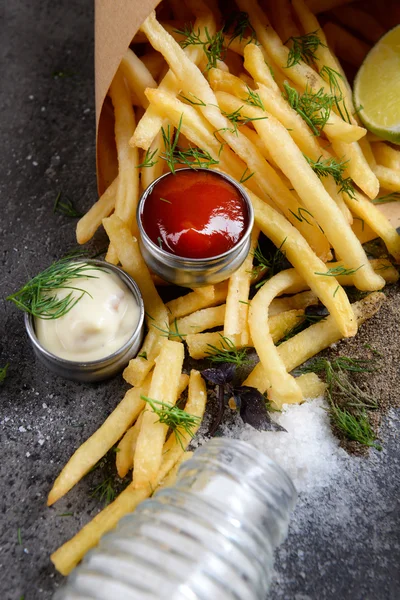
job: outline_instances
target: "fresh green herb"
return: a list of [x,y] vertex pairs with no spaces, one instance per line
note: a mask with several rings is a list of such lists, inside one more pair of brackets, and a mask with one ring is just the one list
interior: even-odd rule
[[265,108],[261,99],[258,93],[254,91],[248,86],[247,85],[248,96],[245,102],[250,105],[260,108],[265,111]]
[[335,297],[339,289],[340,289],[340,285],[338,285],[335,289],[333,295],[333,297]]
[[287,268],[287,260],[285,254],[281,251],[286,241],[286,237],[278,248],[269,256],[265,256],[261,250],[260,246],[258,245],[253,255],[258,264],[253,267],[252,274],[255,278],[259,275],[260,271],[267,271],[267,277],[255,285],[256,289],[262,286],[273,276],[284,268]]
[[143,358],[144,360],[148,360],[147,353],[148,352],[143,351],[145,352],[143,352],[139,354],[138,355],[139,358]]
[[382,358],[384,357],[383,354],[382,354],[370,345],[371,344],[366,343],[365,342],[364,347],[369,350],[376,356]]
[[354,115],[358,114],[360,111],[364,109],[363,105],[359,105],[359,106],[355,108],[355,110],[353,114]]
[[207,344],[209,349],[205,351],[207,356],[213,363],[232,363],[238,366],[241,366],[249,363],[246,350],[246,348],[238,349],[229,337],[224,336],[220,334],[221,339],[220,346],[215,346],[211,344]]
[[65,512],[67,513],[62,513],[56,516],[61,517],[65,517],[74,516],[74,513],[72,512]]
[[250,302],[248,301],[239,300],[239,303],[246,304],[246,305],[250,305]]
[[169,204],[172,204],[172,202],[167,199],[161,197],[159,198],[161,202],[162,201]]
[[248,176],[247,173],[248,169],[246,166],[246,168],[242,175],[240,179],[240,183],[244,183],[251,178],[254,174],[254,172],[249,172]]
[[184,450],[184,438],[181,434],[186,433],[189,437],[193,437],[196,429],[201,422],[201,418],[198,416],[190,414],[174,405],[166,403],[141,395],[141,399],[150,405],[155,414],[158,416],[158,422],[165,424],[173,430],[176,439]]
[[392,192],[383,196],[376,198],[370,201],[374,204],[382,204],[396,201],[400,201],[400,192]]
[[206,106],[206,103],[196,96],[191,92],[188,93],[196,99],[194,100],[193,100],[181,93],[180,96],[185,100],[191,104],[195,106]]
[[363,232],[364,231],[365,223],[365,221],[361,218],[353,216],[353,220],[359,220],[361,224],[361,228]]
[[[346,106],[345,101],[342,94],[339,79],[343,81],[343,77],[341,73],[331,68],[326,65],[324,65],[319,74],[325,80],[329,83],[330,87],[330,93],[334,96],[335,100],[335,104],[338,112],[344,121],[351,123],[351,119]],[[339,104],[342,103],[342,106]]]
[[[269,117],[243,117],[241,114],[241,110],[245,107],[241,105],[241,107],[230,113],[224,112],[226,111],[221,111],[223,115],[231,121],[233,125],[233,129],[228,129],[233,133],[238,134],[238,125],[244,125],[250,122],[261,120],[268,118]],[[224,128],[225,131],[228,128]],[[223,131],[222,130],[217,131]]]
[[315,272],[316,276],[317,275],[332,277],[345,276],[345,275],[350,276],[356,273],[363,265],[360,265],[358,268],[354,269],[348,269],[346,268],[342,265],[336,265],[338,266],[329,268],[327,272]]
[[195,169],[199,167],[205,168],[209,168],[210,166],[219,164],[219,161],[212,158],[212,157],[208,152],[198,148],[192,148],[181,150],[178,145],[178,141],[182,124],[183,115],[181,115],[180,120],[173,139],[171,141],[170,125],[167,126],[167,132],[163,128],[161,129],[166,152],[161,156],[167,163],[172,173],[176,174],[175,166],[178,164],[183,164],[191,168]]
[[332,157],[325,159],[319,157],[317,161],[314,161],[305,155],[304,155],[307,161],[315,173],[317,174],[319,178],[331,175],[338,186],[340,186],[339,192],[346,192],[351,198],[355,198],[355,192],[352,180],[350,177],[344,178],[343,173],[347,167],[348,161],[339,161]]
[[311,325],[317,323],[326,319],[326,315],[314,314],[309,314],[305,313],[299,316],[299,322],[287,331],[283,337],[279,341],[276,345],[279,345],[296,335]]
[[324,92],[323,88],[314,93],[308,87],[303,94],[299,94],[296,89],[291,87],[287,82],[283,82],[285,91],[283,96],[294,110],[299,114],[311,129],[315,136],[320,136],[328,120],[331,113],[332,107],[335,102],[335,97]]
[[304,215],[303,212],[312,218],[313,218],[313,216],[311,212],[306,209],[302,207],[299,207],[298,210],[297,214],[293,212],[293,211],[289,209],[289,210],[294,217],[300,222],[306,221],[305,222],[310,225],[311,224]]
[[153,151],[152,152],[150,148],[148,148],[145,155],[143,160],[140,164],[136,165],[136,168],[146,168],[151,167],[157,164],[158,160],[153,160],[155,155],[156,156],[158,152],[158,148]]
[[[101,268],[84,262],[75,262],[68,256],[54,263],[41,273],[36,276],[15,293],[6,298],[11,301],[19,308],[35,317],[47,320],[57,319],[66,314],[74,307],[86,293],[90,296],[89,292],[73,285],[74,280],[88,278],[92,279],[97,277],[86,272],[94,270],[101,270]],[[59,290],[72,290],[63,298],[59,299],[55,293]],[[80,292],[78,296],[74,295],[74,291]]]
[[115,477],[112,475],[108,475],[110,476],[105,477],[103,481],[99,484],[92,488],[90,492],[90,497],[98,499],[101,502],[106,506],[112,502],[116,498],[117,492],[115,485]]
[[22,541],[21,530],[19,527],[17,530],[17,536],[18,544],[21,545],[22,545]]
[[67,197],[64,201],[61,200],[62,192],[59,192],[56,198],[53,209],[53,213],[59,213],[65,216],[72,218],[79,218],[83,216],[83,213],[78,212],[75,208],[71,200]]
[[4,382],[5,379],[7,375],[7,372],[9,367],[9,363],[7,363],[4,367],[0,368],[0,383]]
[[157,241],[160,248],[161,250],[162,248],[162,239],[159,235],[157,238]]
[[[242,11],[238,11],[232,13],[226,22],[223,29],[225,33],[231,32],[228,47],[237,37],[241,41],[249,37],[246,45],[250,43],[258,44],[255,30],[254,29],[250,22],[248,13]],[[250,33],[250,37],[245,34]]]
[[305,366],[299,369],[300,373],[315,372],[324,372],[327,385],[327,396],[330,406],[330,415],[333,423],[342,434],[349,439],[380,450],[380,446],[375,443],[375,436],[372,430],[366,411],[376,409],[379,401],[358,386],[349,379],[349,373],[369,373],[375,371],[376,367],[373,361],[342,356],[330,361],[323,358],[315,359]]
[[201,39],[201,31],[198,27],[197,34],[191,24],[185,26],[183,30],[176,30],[174,31],[180,35],[185,36],[186,39],[180,42],[181,47],[185,48],[191,45],[198,45],[202,46],[207,59],[206,71],[211,69],[217,67],[217,60],[223,60],[226,53],[226,49],[224,45],[224,38],[223,31],[221,30],[217,32],[211,37],[206,26],[204,32],[206,39]]
[[289,68],[294,66],[302,61],[306,62],[309,65],[317,61],[317,57],[315,53],[319,47],[327,47],[321,41],[317,34],[318,30],[301,36],[291,37],[284,43],[292,42],[289,52],[286,67],[284,68]]
[[166,324],[166,329],[164,329],[154,324],[152,326],[161,332],[163,337],[173,338],[177,338],[181,341],[184,341],[184,337],[188,334],[181,333],[179,332],[178,327],[177,318],[175,318],[173,322],[173,328],[169,328],[169,324]]

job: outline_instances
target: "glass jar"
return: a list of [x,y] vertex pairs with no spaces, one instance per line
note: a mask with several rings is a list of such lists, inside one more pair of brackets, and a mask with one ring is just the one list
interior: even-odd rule
[[297,494],[291,480],[279,466],[248,443],[226,438],[215,438],[198,449],[190,460],[182,464],[174,487],[162,489],[152,498],[145,501],[131,514],[122,519],[115,530],[103,537],[98,547],[90,552],[69,578],[67,586],[56,593],[55,600],[265,600],[272,573],[274,550],[286,536],[290,513],[294,506]]

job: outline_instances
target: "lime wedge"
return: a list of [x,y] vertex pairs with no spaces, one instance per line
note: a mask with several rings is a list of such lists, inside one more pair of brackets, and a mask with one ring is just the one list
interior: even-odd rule
[[354,84],[354,103],[360,117],[366,128],[383,139],[400,145],[400,24],[382,37],[367,55],[356,76]]

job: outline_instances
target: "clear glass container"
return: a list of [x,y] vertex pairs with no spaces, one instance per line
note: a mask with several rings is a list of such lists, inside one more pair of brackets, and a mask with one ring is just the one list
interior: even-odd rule
[[273,569],[273,552],[286,536],[290,513],[294,506],[297,494],[291,480],[279,466],[248,443],[226,438],[215,438],[197,450],[189,461],[181,465],[175,487],[163,489],[152,498],[142,503],[135,512],[123,518],[115,530],[103,537],[98,547],[90,552],[69,578],[67,586],[56,593],[53,600],[265,600]]

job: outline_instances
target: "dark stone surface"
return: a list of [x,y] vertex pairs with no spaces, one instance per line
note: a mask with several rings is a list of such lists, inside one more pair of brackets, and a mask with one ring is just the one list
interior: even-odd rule
[[[46,506],[46,496],[55,477],[74,449],[97,428],[124,393],[121,377],[106,383],[85,386],[55,378],[37,363],[27,342],[22,317],[4,298],[53,260],[75,247],[74,220],[53,213],[53,203],[59,191],[69,196],[80,210],[85,211],[96,198],[94,129],[95,125],[93,82],[93,4],[72,0],[60,2],[18,0],[2,4],[0,57],[1,87],[0,235],[1,269],[0,366],[10,362],[8,378],[0,388],[1,501],[0,514],[0,600],[48,600],[61,580],[49,560],[49,554],[98,512],[100,504],[88,495],[93,479],[90,475],[50,510]],[[399,454],[395,433],[399,422],[393,421],[384,428],[384,452],[363,462],[355,459],[340,481],[321,497],[302,498],[287,542],[278,553],[277,576],[270,598],[304,600],[393,600],[400,597],[399,564],[400,554],[398,521],[399,475]],[[56,71],[68,76],[54,77]],[[73,516],[60,516],[71,511]]]

